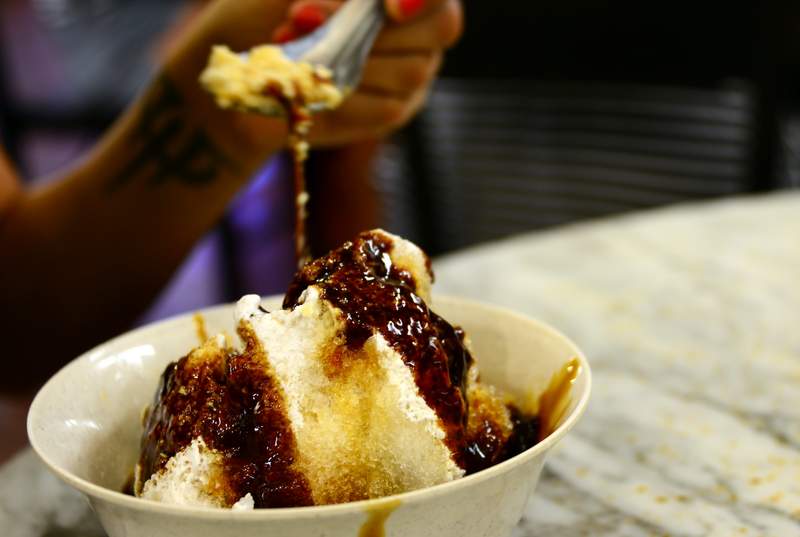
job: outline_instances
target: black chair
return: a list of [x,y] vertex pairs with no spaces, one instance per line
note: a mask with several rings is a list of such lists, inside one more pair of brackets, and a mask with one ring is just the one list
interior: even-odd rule
[[389,210],[389,226],[411,236],[435,253],[528,230],[682,201],[773,189],[788,185],[787,174],[779,172],[782,159],[780,121],[792,92],[778,93],[778,79],[792,72],[797,60],[782,53],[781,43],[791,38],[791,20],[800,20],[796,6],[750,4],[613,2],[609,5],[579,0],[544,2],[507,0],[502,3],[472,2],[467,4],[467,32],[464,40],[449,56],[445,72],[422,116],[384,154],[377,175]]

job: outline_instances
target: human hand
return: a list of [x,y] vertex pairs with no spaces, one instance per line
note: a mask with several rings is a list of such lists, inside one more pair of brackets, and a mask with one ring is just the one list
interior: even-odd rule
[[[403,125],[423,106],[429,88],[441,63],[443,51],[457,40],[462,30],[461,4],[459,0],[386,0],[391,21],[378,38],[366,65],[362,82],[338,110],[317,114],[310,138],[311,146],[334,146],[381,137]],[[245,50],[268,40],[271,32],[275,41],[286,41],[312,31],[343,4],[341,0],[218,0],[213,2],[167,63],[167,73],[174,78],[205,129],[228,153],[245,158],[263,158],[286,143],[286,123],[282,120],[216,109],[212,98],[199,88],[197,77],[205,65],[212,44],[226,44],[235,50]]]
[[[387,0],[386,5],[391,21],[379,37],[365,66],[363,79],[356,90],[339,109],[318,116],[310,137],[313,145],[336,145],[369,138],[378,138],[406,123],[424,104],[429,88],[439,69],[444,51],[456,42],[462,31],[462,16],[460,0]],[[273,34],[273,39],[279,43],[295,39],[316,29],[343,4],[343,0],[295,0],[290,7],[287,19]]]

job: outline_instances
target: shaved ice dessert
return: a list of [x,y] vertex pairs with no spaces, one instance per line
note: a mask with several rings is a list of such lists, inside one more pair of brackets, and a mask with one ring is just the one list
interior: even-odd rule
[[492,387],[482,383],[465,334],[429,308],[433,276],[427,256],[414,244],[378,229],[363,233],[333,252],[304,266],[296,275],[285,296],[282,309],[266,311],[257,295],[244,296],[236,306],[235,319],[240,345],[224,335],[216,335],[165,369],[153,403],[145,415],[140,459],[135,472],[134,495],[171,504],[242,509],[322,505],[376,498],[448,482],[491,466],[532,446],[540,437],[537,417],[522,414]]

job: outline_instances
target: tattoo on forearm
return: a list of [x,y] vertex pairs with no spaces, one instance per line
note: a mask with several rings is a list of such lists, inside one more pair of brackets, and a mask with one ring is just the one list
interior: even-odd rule
[[155,83],[150,93],[146,97],[138,124],[135,129],[135,135],[138,145],[131,158],[113,179],[108,190],[113,192],[136,180],[145,181],[155,187],[171,182],[177,182],[197,187],[209,184],[215,180],[223,168],[232,167],[232,163],[214,144],[203,131],[186,121],[186,109],[182,97],[170,80],[162,75]]

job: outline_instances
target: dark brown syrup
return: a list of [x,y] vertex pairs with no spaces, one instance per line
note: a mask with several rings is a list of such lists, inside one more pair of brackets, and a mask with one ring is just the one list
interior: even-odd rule
[[122,493],[131,496],[135,495],[135,475],[133,471],[131,471],[124,484],[121,490]]
[[464,457],[466,474],[471,474],[498,464],[531,448],[551,434],[560,424],[572,399],[572,386],[580,372],[580,362],[576,359],[572,359],[553,376],[546,390],[539,396],[537,412],[526,412],[512,404],[508,405],[512,426],[512,432],[506,440],[499,426],[487,420],[475,435],[467,440]]
[[219,484],[225,494],[225,502],[230,505],[246,494],[251,493],[257,508],[313,505],[309,486],[304,476],[293,468],[296,451],[295,440],[283,407],[283,394],[269,368],[261,347],[254,335],[242,328],[239,333],[246,345],[243,353],[226,355],[217,361],[205,360],[194,362],[187,357],[167,368],[145,428],[140,464],[143,476],[150,476],[165,466],[168,460],[198,437],[202,437],[209,447],[222,453],[224,462]]
[[464,332],[453,327],[433,312],[415,292],[416,286],[412,274],[393,265],[390,255],[392,244],[391,239],[379,233],[367,232],[324,257],[305,266],[295,277],[286,295],[283,306],[288,309],[298,305],[302,293],[311,285],[318,287],[323,297],[343,312],[345,323],[344,340],[348,348],[358,351],[375,331],[379,332],[393,348],[397,350],[413,373],[420,393],[425,401],[437,414],[445,430],[448,445],[460,464],[464,443],[464,430],[467,420],[466,373],[473,359],[463,344]]
[[307,143],[307,132],[311,125],[311,117],[309,113],[307,104],[302,98],[302,93],[299,89],[295,91],[295,98],[291,99],[285,96],[282,88],[278,85],[272,85],[265,88],[265,93],[280,103],[286,114],[289,134],[288,139],[289,152],[291,157],[295,208],[295,257],[299,268],[303,267],[310,259],[310,246],[307,233],[307,206],[308,196],[305,173],[306,150],[304,147]]
[[[348,351],[340,359],[355,359],[368,338],[377,330],[399,353],[413,373],[421,395],[437,414],[447,434],[446,441],[458,463],[469,475],[508,459],[534,446],[556,429],[571,401],[571,388],[581,369],[577,359],[570,361],[554,377],[539,399],[537,413],[526,413],[511,404],[512,433],[487,418],[467,437],[468,408],[466,398],[467,372],[473,360],[464,345],[464,333],[431,311],[417,294],[414,276],[391,263],[392,240],[380,233],[363,233],[354,241],[299,270],[286,295],[283,308],[295,307],[310,284],[319,287],[324,298],[344,312],[345,329],[342,335]],[[191,359],[191,354],[166,368],[153,405],[146,418],[140,465],[145,479],[164,467],[170,458],[201,436],[209,447],[223,454],[224,466],[220,481],[229,505],[251,492],[257,508],[313,505],[313,501],[307,479],[294,468],[296,444],[283,404],[284,398],[255,335],[243,326],[238,330],[246,348],[241,354],[219,350],[217,359]],[[383,535],[383,525],[392,509],[371,514],[360,535],[372,537]],[[345,367],[331,359],[326,367]]]

